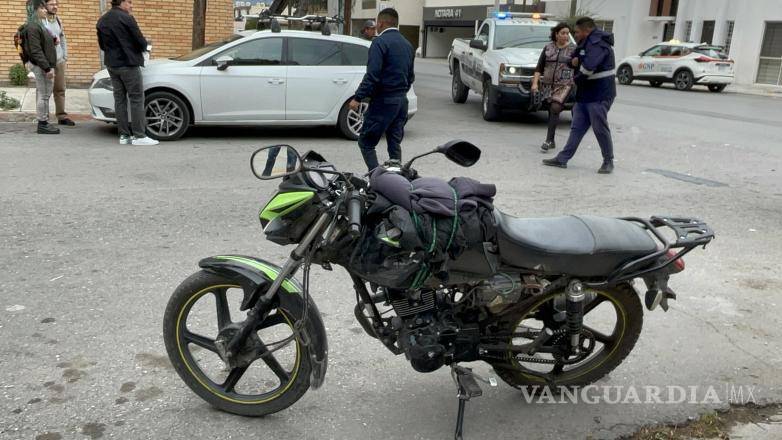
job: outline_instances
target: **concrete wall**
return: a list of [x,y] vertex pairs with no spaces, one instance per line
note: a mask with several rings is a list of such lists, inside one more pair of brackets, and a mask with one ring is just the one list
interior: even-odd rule
[[437,32],[429,32],[427,38],[426,58],[445,58],[450,50],[452,43],[455,38],[471,38],[474,34],[474,28],[449,27],[445,27],[443,33]]

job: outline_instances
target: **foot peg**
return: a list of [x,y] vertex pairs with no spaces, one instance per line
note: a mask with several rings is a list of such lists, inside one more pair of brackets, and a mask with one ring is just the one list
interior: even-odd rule
[[455,436],[455,440],[463,440],[463,427],[465,406],[467,401],[474,397],[480,397],[482,394],[482,390],[476,379],[486,383],[493,387],[497,386],[497,382],[495,378],[491,377],[487,379],[483,378],[472,372],[470,368],[462,367],[454,364],[452,367],[452,376],[458,388],[458,392],[457,396],[459,400]]

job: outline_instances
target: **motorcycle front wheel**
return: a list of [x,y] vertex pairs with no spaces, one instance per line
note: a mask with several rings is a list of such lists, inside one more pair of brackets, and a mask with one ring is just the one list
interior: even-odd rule
[[[501,344],[507,344],[508,350],[500,359],[489,362],[502,380],[514,387],[540,390],[544,387],[574,387],[587,385],[605,376],[620,364],[631,352],[640,334],[643,321],[643,308],[637,294],[630,285],[623,285],[610,289],[590,291],[584,306],[584,317],[581,338],[581,360],[568,352],[569,344],[565,319],[565,292],[555,292],[528,300],[518,311],[510,313],[495,326],[496,335],[493,339]],[[522,354],[512,348],[530,344],[544,328],[552,330],[555,334],[544,344],[547,348],[532,355]]]
[[[182,282],[170,298],[164,317],[164,342],[173,367],[188,387],[214,407],[235,414],[247,416],[262,416],[278,412],[292,405],[306,393],[310,386],[311,363],[307,350],[294,335],[294,323],[302,317],[304,310],[283,310],[276,306],[251,335],[239,354],[254,359],[245,367],[228,368],[218,354],[215,342],[219,334],[234,322],[244,320],[239,318],[239,309],[243,296],[242,288],[233,281],[210,272],[199,271]],[[281,345],[281,349],[259,356],[252,355]],[[291,341],[286,344],[277,344],[287,340]]]

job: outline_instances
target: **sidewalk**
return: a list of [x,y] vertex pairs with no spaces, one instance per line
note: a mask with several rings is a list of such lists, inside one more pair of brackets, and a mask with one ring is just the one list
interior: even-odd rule
[[[36,92],[34,87],[30,88],[18,87],[0,87],[0,91],[6,92],[8,96],[17,99],[21,104],[19,108],[9,111],[0,111],[0,122],[34,122],[36,118]],[[66,89],[66,110],[69,114],[70,118],[76,121],[90,119],[90,108],[87,95],[88,89]],[[50,110],[53,114],[55,108],[53,97],[50,101]],[[50,119],[50,121],[55,121],[54,115]]]

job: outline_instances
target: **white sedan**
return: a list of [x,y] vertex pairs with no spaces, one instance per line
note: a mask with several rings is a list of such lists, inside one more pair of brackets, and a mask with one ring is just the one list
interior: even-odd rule
[[634,80],[646,80],[654,87],[659,87],[666,82],[670,82],[679,90],[689,90],[695,85],[706,85],[711,92],[720,92],[734,80],[734,62],[719,47],[701,44],[671,41],[656,45],[638,55],[627,57],[618,64],[617,78],[621,84],[629,84]]
[[[145,92],[147,131],[149,136],[162,141],[179,139],[192,125],[295,126],[335,125],[349,139],[357,139],[361,129],[366,102],[357,113],[349,109],[347,104],[352,98],[366,71],[369,41],[342,35],[324,35],[313,32],[284,30],[280,32],[262,31],[237,34],[225,41],[211,44],[178,58],[150,61],[142,70]],[[108,122],[116,122],[111,81],[105,69],[95,74],[88,94],[93,118]],[[412,117],[417,112],[417,98],[412,88],[408,94],[409,105],[408,116]]]

